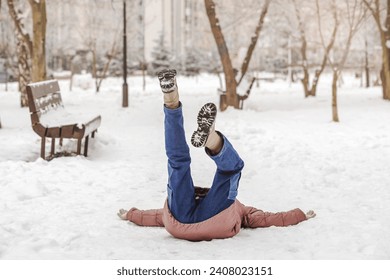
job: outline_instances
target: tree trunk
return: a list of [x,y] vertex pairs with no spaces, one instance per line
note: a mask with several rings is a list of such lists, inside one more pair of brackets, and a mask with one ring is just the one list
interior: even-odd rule
[[[385,32],[381,29],[380,30],[380,35],[382,51],[382,68],[380,72],[380,76],[382,84],[383,99],[388,99],[388,92],[390,95],[390,87],[389,89],[390,83],[390,75],[389,58],[389,54],[388,49],[386,45],[386,36]],[[380,24],[378,28],[381,28]]]
[[143,90],[145,93],[146,87],[146,66],[145,59],[142,63],[142,68],[143,84]]
[[383,92],[383,99],[388,100],[390,100],[390,76],[389,57],[389,53],[387,47],[382,47],[382,58],[383,62],[382,67],[383,67],[381,71],[382,86]]
[[334,69],[333,71],[332,90],[332,118],[334,122],[339,122],[338,112],[337,99],[337,85],[339,74],[338,75],[338,70]]
[[305,97],[305,98],[309,97],[310,93],[309,86],[309,75],[308,70],[305,66],[303,69],[304,76],[302,80],[301,78],[301,81],[303,86]]
[[74,56],[70,56],[69,58],[70,72],[71,72],[70,77],[69,87],[69,91],[72,91],[73,83],[73,78],[75,70],[74,68],[73,61]]
[[28,83],[32,81],[34,82],[41,81],[46,79],[46,61],[45,48],[46,26],[46,4],[45,0],[41,0],[38,2],[34,0],[29,0],[32,11],[33,33],[33,41],[31,41],[29,34],[24,31],[24,26],[20,17],[16,11],[13,0],[7,0],[10,15],[16,27],[17,47],[19,78],[19,89],[21,93],[21,106],[24,107],[28,106],[26,87]]
[[98,79],[97,66],[96,49],[96,45],[95,43],[91,49],[90,49],[92,56],[92,77],[94,78],[95,82],[95,90],[97,94],[99,91],[99,84]]
[[100,76],[101,77],[96,77],[96,82],[97,80],[96,87],[96,93],[98,93],[101,87],[101,85],[103,81],[107,76],[108,70],[113,57],[113,56],[110,55],[108,58],[108,60],[104,66],[103,71]]
[[316,96],[317,87],[320,75],[321,75],[322,71],[320,73],[320,70],[316,70],[315,73],[312,84],[311,88],[309,92],[309,96],[314,97]]
[[390,41],[390,29],[389,31],[390,25],[390,0],[387,0],[387,7],[386,12],[385,27],[383,31],[383,36],[381,36],[382,42],[384,73],[385,82],[383,87],[384,89],[384,93],[383,98],[386,100],[390,100],[390,50],[387,43]]
[[30,54],[27,46],[26,45],[24,40],[18,35],[17,42],[18,69],[19,74],[18,76],[18,80],[19,90],[21,94],[20,99],[20,103],[21,107],[27,107],[28,105],[28,100],[26,87],[27,85],[31,80],[31,70],[29,61],[30,61]]
[[364,0],[364,3],[369,10],[370,10],[378,28],[380,35],[381,44],[382,50],[382,68],[380,78],[381,76],[383,95],[383,99],[390,100],[390,51],[385,43],[390,39],[390,0],[387,0],[387,6],[386,13],[385,26],[383,29],[382,25],[380,4],[379,0],[374,2],[374,6],[371,5],[371,2]]
[[300,22],[300,17],[297,12],[297,17],[299,20],[299,24],[301,36],[301,48],[300,48],[302,59],[302,68],[304,76],[301,80],[303,86],[305,98],[309,97],[310,95],[310,88],[309,81],[310,79],[306,52],[307,50],[307,42],[305,34],[303,29],[303,25],[301,21]]
[[365,79],[366,81],[365,86],[366,88],[370,87],[370,75],[369,66],[368,55],[367,44],[367,40],[365,40]]
[[237,109],[239,109],[239,102],[237,92],[237,84],[236,82],[232,64],[229,54],[227,46],[220,26],[219,21],[216,17],[215,7],[215,3],[211,0],[205,0],[205,5],[207,14],[210,24],[212,33],[216,42],[218,51],[220,56],[225,76],[226,94],[226,103],[219,109],[222,111],[226,110],[228,106],[232,106]]
[[388,100],[390,100],[390,73],[388,69],[385,68],[389,68],[383,65],[383,67],[381,71],[382,90],[383,94],[383,99]]
[[32,11],[33,33],[33,39],[32,44],[33,48],[31,57],[32,59],[32,81],[35,82],[46,80],[46,54],[45,50],[46,34],[46,26],[47,22],[46,13],[46,0],[34,1],[36,0],[29,0]]
[[383,69],[382,68],[383,74],[381,75],[382,81],[383,95],[383,99],[388,100],[390,100],[390,65],[389,67],[390,59],[390,55],[389,50],[386,45],[386,37],[385,33],[381,34],[382,51]]
[[311,88],[309,92],[309,95],[315,97],[319,80],[320,77],[327,63],[329,53],[333,46],[335,38],[335,35],[331,37],[333,38],[330,44],[327,46],[320,69],[317,69],[315,72]]
[[30,65],[32,49],[32,45],[29,34],[24,31],[24,26],[21,19],[17,13],[14,4],[14,0],[9,0],[7,1],[9,13],[15,25],[16,33],[16,45],[17,50],[16,51],[18,59],[18,80],[19,90],[21,94],[20,101],[21,107],[27,107],[28,105],[27,95],[26,88],[27,84],[31,81],[31,67]]

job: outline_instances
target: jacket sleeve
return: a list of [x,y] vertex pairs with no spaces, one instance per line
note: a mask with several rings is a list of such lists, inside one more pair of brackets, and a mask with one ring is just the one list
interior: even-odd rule
[[127,218],[129,221],[134,223],[140,226],[149,226],[164,227],[164,225],[162,219],[162,215],[163,211],[162,209],[140,210],[136,208],[132,208],[128,211],[127,216]]
[[282,227],[284,226],[295,225],[301,222],[306,220],[306,215],[298,208],[285,212],[272,213],[268,212],[264,212],[260,210],[253,207],[245,207],[242,223],[242,227],[253,228],[263,227],[278,226]]

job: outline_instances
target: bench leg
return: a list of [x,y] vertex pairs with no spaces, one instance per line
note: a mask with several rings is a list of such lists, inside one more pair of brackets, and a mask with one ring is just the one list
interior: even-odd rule
[[93,139],[95,136],[95,132],[97,132],[97,130],[96,130],[94,131],[93,131],[91,136],[92,136]]
[[89,136],[90,135],[86,136],[85,140],[84,149],[84,156],[87,157],[88,151],[88,144],[89,140]]
[[47,138],[43,137],[41,139],[41,158],[44,159],[45,159],[45,149],[46,139]]
[[81,145],[82,139],[78,139],[77,146],[77,155],[80,155],[81,151]]
[[52,138],[51,147],[51,155],[54,155],[55,151],[55,138]]
[[60,138],[59,144],[62,148],[63,144],[63,138]]

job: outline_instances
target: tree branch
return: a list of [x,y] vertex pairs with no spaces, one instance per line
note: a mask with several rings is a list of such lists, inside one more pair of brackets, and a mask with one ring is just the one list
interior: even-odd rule
[[302,44],[301,47],[301,52],[303,63],[302,67],[307,68],[305,64],[307,59],[306,53],[307,45],[307,41],[305,31],[303,24],[303,21],[299,10],[297,5],[296,0],[292,0],[294,7],[296,17],[298,21],[298,28],[300,35],[300,39]]
[[378,6],[374,7],[376,8],[375,11],[371,4],[372,2],[370,1],[369,3],[367,0],[363,0],[363,2],[366,6],[371,12],[374,17],[376,17],[378,14],[379,13]]
[[318,0],[316,0],[316,9],[318,24],[319,33],[320,35],[321,43],[325,51],[324,59],[326,58],[329,62],[332,67],[334,66],[334,63],[330,60],[329,55],[330,50],[332,49],[335,42],[336,36],[338,30],[339,22],[337,13],[337,9],[334,0],[332,2],[332,13],[334,21],[334,26],[329,43],[326,46],[322,30],[322,26],[321,21],[322,23],[321,17],[320,8]]
[[344,47],[343,55],[338,66],[338,71],[342,71],[344,67],[349,51],[352,41],[352,40],[358,29],[360,24],[362,23],[365,16],[365,10],[362,5],[360,5],[361,9],[357,12],[357,7],[358,5],[357,0],[355,0],[355,4],[351,14],[349,9],[348,12],[348,16],[350,19],[351,24],[349,29],[348,34],[346,45],[345,49]]
[[238,81],[237,84],[238,86],[242,80],[248,69],[252,54],[254,50],[259,37],[260,32],[263,26],[264,21],[266,14],[267,14],[269,5],[272,0],[266,0],[261,11],[258,23],[255,30],[255,35],[251,38],[251,42],[250,46],[249,46],[245,57],[241,67],[241,76]]

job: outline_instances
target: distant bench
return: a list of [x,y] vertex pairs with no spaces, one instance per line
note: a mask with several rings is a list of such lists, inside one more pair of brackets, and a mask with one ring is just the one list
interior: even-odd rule
[[[241,94],[237,93],[239,103],[239,107],[242,111],[244,101],[249,97],[252,87],[256,79],[257,78],[252,78],[248,88],[245,93],[244,95],[239,95]],[[217,91],[220,97],[220,108],[224,108],[225,105],[226,107],[226,100],[227,96],[226,95],[226,91],[221,90],[223,89],[218,88]]]
[[[59,85],[57,80],[52,80],[34,83],[27,85],[27,94],[32,126],[33,130],[41,137],[41,158],[48,159],[55,157],[55,139],[60,138],[60,145],[62,145],[62,139],[77,139],[77,150],[76,154],[80,156],[81,150],[82,139],[85,138],[84,149],[84,156],[88,155],[88,148],[89,134],[93,139],[95,133],[100,125],[102,116],[82,117],[83,111],[77,113],[72,115],[65,110],[62,101]],[[46,138],[52,138],[50,158],[46,158],[45,152]]]

